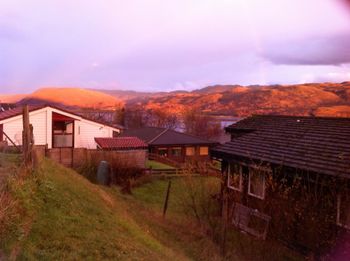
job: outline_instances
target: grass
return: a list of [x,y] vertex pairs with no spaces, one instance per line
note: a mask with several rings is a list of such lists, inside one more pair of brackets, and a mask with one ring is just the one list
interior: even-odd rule
[[[152,218],[147,219],[143,218],[144,222],[148,222],[149,226],[154,229],[162,229],[168,232],[164,234],[160,233],[163,240],[167,240],[177,234],[176,240],[184,243],[180,246],[190,255],[195,259],[208,260],[221,260],[220,249],[207,240],[207,235],[201,234],[198,230],[198,226],[184,217],[185,210],[183,203],[185,191],[188,187],[182,178],[178,178],[172,180],[167,216],[167,220],[171,225],[162,226],[163,221],[151,222]],[[231,227],[228,231],[226,248],[227,254],[226,260],[248,260],[252,259],[267,260],[301,260],[303,258],[280,244],[271,240],[262,241],[241,233]],[[152,182],[144,185],[133,190],[133,197],[140,205],[138,209],[142,206],[149,211],[161,213],[163,207],[166,189],[168,184],[168,180],[164,179],[162,180],[155,180]],[[192,177],[193,185],[197,188],[209,186],[208,190],[219,189],[219,179],[214,177]],[[186,236],[187,231],[183,229],[181,225],[186,223],[191,228],[193,233],[192,237],[201,239],[196,242]],[[195,195],[200,196],[200,191],[197,191]],[[143,217],[148,216],[145,213]],[[209,250],[209,253],[203,250]],[[169,229],[172,225],[173,229]]]
[[161,163],[157,161],[151,160],[147,160],[146,162],[146,166],[147,168],[158,169],[174,169],[174,167],[168,165],[163,163]]
[[6,238],[6,242],[1,242],[0,246],[7,256],[15,257],[21,260],[47,260],[58,259],[71,260],[75,259],[104,260],[187,260],[180,251],[175,251],[165,246],[159,241],[140,227],[127,213],[125,203],[119,202],[112,196],[109,190],[92,184],[79,175],[72,171],[46,160],[42,164],[41,169],[32,176],[27,178],[21,182],[12,182],[11,193],[22,205],[22,217],[18,221],[17,227]]
[[[220,249],[197,223],[195,219],[184,212],[184,199],[186,195],[187,183],[186,178],[173,178],[167,215],[163,219],[162,212],[165,194],[169,179],[156,179],[134,189],[132,195],[121,194],[118,187],[111,188],[94,185],[80,175],[73,171],[47,160],[43,160],[38,170],[32,175],[20,179],[11,178],[9,182],[9,192],[17,204],[17,214],[12,217],[10,228],[0,238],[0,260],[4,255],[10,259],[27,260],[141,260],[222,260]],[[232,229],[229,234],[228,251],[227,260],[256,259],[275,260],[283,259],[294,260],[296,256],[276,243],[257,241]],[[214,189],[218,189],[219,182],[218,178],[192,177],[194,188],[210,184]]]

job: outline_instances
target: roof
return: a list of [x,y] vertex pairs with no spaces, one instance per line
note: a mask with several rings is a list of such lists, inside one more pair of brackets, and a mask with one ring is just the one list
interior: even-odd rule
[[0,103],[0,112],[1,112],[13,109],[17,106],[16,105],[12,103]]
[[332,175],[337,175],[350,178],[350,118],[312,117],[280,116],[276,116],[257,115],[241,120],[225,129],[233,134],[240,133],[240,135],[235,136],[231,141],[217,147],[212,150],[212,155],[218,157],[230,159],[236,156],[252,159],[314,172]]
[[142,149],[146,149],[149,147],[148,146],[145,142],[140,139],[136,137],[118,137],[114,138],[95,138],[95,140],[98,145],[101,149],[114,150],[127,150]]
[[[66,110],[66,109],[51,105],[28,105],[28,109],[30,113],[31,112],[42,109],[48,107],[67,113],[71,114],[89,121],[104,125],[116,129],[124,129],[124,127],[119,125],[113,125],[98,121],[87,118],[80,114],[70,111]],[[0,113],[0,121],[4,120],[21,115],[23,112],[23,106],[21,106],[13,109],[1,112]]]
[[120,136],[135,136],[141,139],[150,145],[211,145],[216,144],[215,142],[187,134],[183,133],[173,130],[164,128],[150,127],[142,127],[144,128],[125,130]]

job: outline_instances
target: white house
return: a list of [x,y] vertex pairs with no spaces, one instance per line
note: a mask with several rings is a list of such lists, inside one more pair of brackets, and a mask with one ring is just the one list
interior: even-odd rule
[[[34,141],[36,145],[47,145],[49,149],[54,148],[81,148],[96,149],[97,145],[95,141],[95,137],[116,137],[120,132],[123,127],[116,127],[88,119],[82,116],[51,105],[33,107],[29,106],[29,118],[30,122],[33,126]],[[22,117],[22,108],[16,108],[11,110],[0,112],[0,141],[8,141],[9,145],[11,145],[10,139],[17,145],[22,145],[22,132],[23,128]]]

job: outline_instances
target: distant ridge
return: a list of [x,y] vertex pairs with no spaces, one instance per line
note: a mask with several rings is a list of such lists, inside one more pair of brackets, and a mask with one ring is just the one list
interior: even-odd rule
[[85,108],[112,109],[123,104],[129,108],[138,108],[144,110],[154,110],[159,109],[172,113],[179,114],[188,109],[196,109],[210,115],[245,116],[253,114],[311,115],[320,116],[329,116],[350,117],[350,81],[339,83],[313,83],[290,85],[243,86],[237,85],[215,85],[191,91],[153,92],[141,92],[125,90],[97,90],[77,88],[42,88],[28,95],[0,95],[0,102],[13,102],[35,104],[49,103],[67,106]]
[[44,104],[48,103],[56,105],[62,105],[68,107],[93,108],[104,109],[108,109],[115,108],[117,104],[122,104],[123,102],[115,97],[102,92],[99,92],[85,89],[77,88],[42,88],[26,96],[17,103],[22,104],[33,104],[37,105]]

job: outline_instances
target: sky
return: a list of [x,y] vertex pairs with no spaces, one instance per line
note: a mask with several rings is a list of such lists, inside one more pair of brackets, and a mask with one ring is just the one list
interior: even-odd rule
[[77,87],[101,89],[126,89],[140,91],[154,91],[191,90],[215,84],[239,84],[243,85],[288,84],[311,82],[340,82],[350,80],[350,9],[345,0],[162,0],[0,0],[0,93],[29,93],[38,88],[45,87]]

